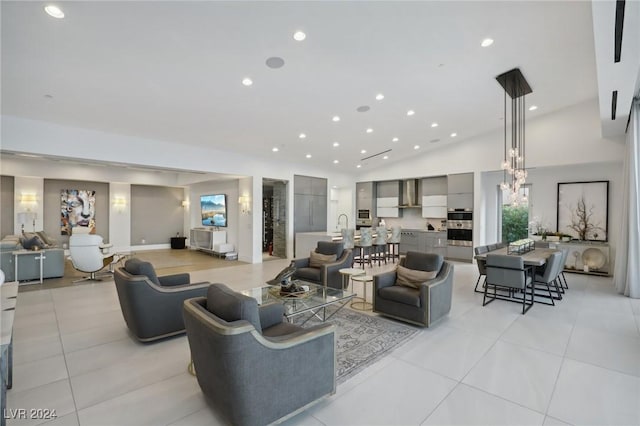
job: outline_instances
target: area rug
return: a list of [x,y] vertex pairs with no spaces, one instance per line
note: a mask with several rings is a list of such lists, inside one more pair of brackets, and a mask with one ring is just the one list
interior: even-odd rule
[[[361,313],[344,307],[326,322],[336,325],[336,352],[337,364],[336,369],[337,383],[340,384],[382,358],[396,348],[405,343],[415,336],[419,330],[417,327],[390,320],[380,316]],[[306,327],[320,323],[320,319],[313,318],[306,323]],[[297,318],[294,322],[303,322],[306,318]]]

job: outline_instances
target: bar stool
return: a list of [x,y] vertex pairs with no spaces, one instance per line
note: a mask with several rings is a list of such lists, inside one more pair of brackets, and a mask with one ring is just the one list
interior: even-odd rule
[[358,243],[355,243],[355,250],[359,250],[359,254],[358,259],[354,258],[354,263],[358,263],[362,265],[363,270],[366,262],[372,267],[372,262],[371,257],[373,245],[372,244],[372,227],[364,227],[360,229],[360,239]]
[[[341,231],[342,240],[344,249],[354,249],[355,229],[342,228]],[[352,267],[354,262],[355,261],[352,261]]]
[[381,266],[382,259],[384,263],[387,264],[387,256],[386,252],[387,244],[386,238],[387,234],[387,229],[383,226],[378,226],[376,229],[376,237],[373,242],[374,250],[374,260],[377,260],[379,266]]
[[387,240],[388,250],[388,257],[391,257],[393,264],[398,257],[399,259],[399,247],[401,236],[401,226],[393,226],[391,229],[391,234]]

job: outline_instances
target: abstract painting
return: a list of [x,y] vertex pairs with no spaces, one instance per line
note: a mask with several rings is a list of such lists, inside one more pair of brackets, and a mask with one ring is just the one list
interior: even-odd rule
[[83,233],[88,233],[93,234],[96,232],[95,225],[95,190],[75,190],[61,190],[61,235],[72,235],[74,228],[82,228]]

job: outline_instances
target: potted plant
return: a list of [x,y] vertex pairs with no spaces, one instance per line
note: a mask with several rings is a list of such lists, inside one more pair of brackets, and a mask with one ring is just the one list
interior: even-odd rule
[[545,239],[547,235],[547,230],[545,226],[539,218],[535,217],[529,224],[529,231],[531,239],[537,241]]

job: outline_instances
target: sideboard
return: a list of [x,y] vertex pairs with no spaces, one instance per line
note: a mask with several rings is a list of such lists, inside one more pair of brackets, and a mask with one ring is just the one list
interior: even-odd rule
[[190,247],[199,250],[211,253],[215,253],[214,246],[221,244],[225,244],[227,236],[226,231],[221,231],[210,228],[194,228],[190,230]]

